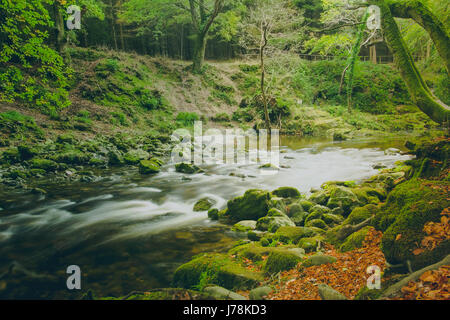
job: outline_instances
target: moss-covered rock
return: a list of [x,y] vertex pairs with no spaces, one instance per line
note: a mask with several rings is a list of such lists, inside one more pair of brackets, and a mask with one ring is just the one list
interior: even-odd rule
[[309,213],[306,218],[305,223],[310,220],[322,218],[323,214],[328,213],[330,213],[331,210],[328,207],[320,205],[316,205],[311,208],[310,209]]
[[330,196],[328,201],[327,206],[332,209],[338,207],[342,208],[345,214],[349,214],[354,207],[360,205],[360,202],[355,194],[348,188],[341,186],[335,186],[330,189]]
[[47,171],[47,172],[56,170],[58,168],[58,164],[55,162],[51,160],[47,159],[33,158],[35,159],[30,160],[30,167],[36,169],[41,169]]
[[273,195],[284,198],[299,198],[301,195],[299,191],[295,188],[291,187],[281,187],[271,192]]
[[321,219],[312,219],[314,220],[310,220],[305,223],[305,227],[314,227],[319,228],[324,230],[329,228],[328,227],[327,224]]
[[218,220],[219,218],[219,210],[216,208],[211,208],[213,209],[208,210],[208,218],[212,220]]
[[269,208],[273,208],[282,211],[280,212],[286,213],[287,211],[287,203],[291,202],[290,201],[290,199],[279,197],[271,195],[271,197],[268,203]]
[[310,237],[314,235],[316,233],[310,229],[305,227],[289,226],[283,226],[279,228],[278,229],[274,235],[274,239],[284,243],[290,243],[297,244],[300,239],[306,237]]
[[269,215],[261,218],[257,220],[257,229],[263,231],[276,232],[280,227],[285,226],[295,226],[295,223],[286,216],[285,214],[278,216],[269,216]]
[[364,221],[377,213],[379,209],[379,207],[373,204],[369,204],[362,207],[356,207],[343,222],[343,224],[350,224],[355,225],[359,223]]
[[414,254],[413,252],[421,242],[425,235],[423,228],[426,223],[430,221],[436,222],[440,221],[442,209],[449,207],[448,194],[442,191],[447,189],[450,182],[440,181],[429,181],[418,179],[413,179],[397,186],[389,195],[386,204],[375,217],[374,225],[379,229],[384,230],[381,247],[388,262],[394,264],[403,263],[409,260],[413,269],[418,269],[442,259],[450,250],[450,241],[446,240],[442,242],[433,251],[425,250],[419,254]]
[[203,170],[197,166],[193,164],[182,162],[184,163],[179,163],[175,164],[175,168],[176,172],[188,174],[191,174],[203,172]]
[[237,197],[228,201],[227,206],[228,209],[226,214],[230,217],[232,221],[251,220],[257,220],[267,214],[269,210],[270,193],[267,191],[255,189],[250,189],[252,190],[247,190],[243,196]]
[[135,150],[131,150],[124,154],[123,159],[125,163],[130,164],[137,164],[142,160],[146,160],[148,159],[150,155],[148,152],[141,149],[133,149]]
[[309,253],[317,250],[319,243],[324,241],[324,237],[319,235],[318,236],[301,238],[299,241],[297,245],[301,248],[305,250],[305,252]]
[[291,205],[287,206],[286,214],[290,217],[291,217],[299,213],[304,213],[305,211],[300,203],[292,203]]
[[253,220],[244,220],[234,224],[234,225],[232,229],[235,231],[243,232],[247,232],[247,231],[256,229],[256,224],[257,222]]
[[369,226],[367,226],[356,232],[355,232],[346,238],[340,249],[343,252],[345,252],[353,250],[357,248],[361,248],[365,239],[367,235],[373,227]]
[[337,260],[335,257],[327,255],[321,253],[317,253],[307,258],[302,264],[302,266],[307,268],[307,267],[325,264],[328,264],[336,262]]
[[308,200],[300,200],[298,203],[302,206],[303,210],[307,212],[310,212],[311,208],[316,204]]
[[320,205],[326,205],[329,199],[329,193],[324,190],[318,190],[320,191],[315,192],[310,196],[308,200],[311,202],[313,202]]
[[386,198],[387,194],[386,190],[379,188],[374,188],[366,186],[362,186],[364,187],[360,187],[351,189],[352,191],[357,197],[361,205],[370,204],[377,204],[381,201],[382,201]]
[[323,213],[322,219],[327,225],[331,226],[336,225],[342,223],[342,221],[345,219],[340,215],[338,215],[330,213],[325,213],[324,215]]
[[204,288],[204,290],[203,291],[209,295],[209,297],[213,298],[217,300],[248,300],[243,296],[238,294],[232,291],[219,286],[211,286]]
[[272,252],[268,257],[265,264],[263,269],[265,273],[270,274],[279,273],[277,272],[288,270],[295,268],[301,259],[298,255],[288,252]]
[[154,174],[160,172],[161,169],[159,164],[155,161],[151,159],[152,160],[140,160],[139,163],[139,172],[142,174]]
[[196,202],[193,208],[193,211],[197,212],[200,211],[206,211],[210,209],[215,203],[214,201],[209,198],[202,198]]
[[237,289],[244,289],[256,286],[263,278],[261,273],[250,271],[242,266],[237,262],[232,260],[228,255],[222,254],[205,254],[194,259],[176,269],[173,280],[173,284],[175,287],[190,288],[198,285],[202,276],[208,275],[210,284],[215,284],[230,290]]
[[336,290],[325,284],[319,284],[318,287],[319,296],[320,296],[322,300],[348,300],[345,296]]
[[249,230],[247,233],[247,238],[252,241],[259,241],[264,237],[265,233],[265,232],[257,230]]
[[52,159],[58,163],[62,163],[74,165],[81,165],[86,164],[88,163],[90,159],[89,155],[81,151],[77,150],[71,150],[62,153],[56,154]]
[[108,164],[112,166],[119,166],[124,164],[124,160],[122,155],[120,151],[116,150],[112,150],[108,152],[107,156],[108,160]]

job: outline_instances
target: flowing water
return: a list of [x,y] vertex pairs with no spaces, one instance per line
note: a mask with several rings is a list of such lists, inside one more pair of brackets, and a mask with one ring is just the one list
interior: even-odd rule
[[32,195],[28,193],[7,194],[9,199],[2,201],[0,215],[0,298],[78,298],[80,293],[66,290],[66,268],[70,265],[79,265],[82,273],[82,289],[92,289],[94,294],[120,296],[132,291],[169,286],[174,269],[197,254],[210,251],[223,251],[230,247],[231,243],[242,235],[231,232],[229,228],[208,219],[206,212],[192,212],[193,205],[199,198],[208,197],[215,199],[217,208],[225,208],[227,201],[251,188],[271,190],[281,186],[297,187],[303,193],[308,193],[311,188],[318,188],[323,182],[333,180],[350,180],[359,181],[377,173],[373,166],[380,163],[390,168],[396,161],[410,158],[388,148],[394,147],[401,148],[405,140],[378,142],[374,140],[333,143],[329,141],[283,137],[280,158],[281,169],[272,175],[262,175],[257,164],[238,165],[234,164],[204,166],[202,174],[186,175],[175,172],[173,164],[167,164],[159,174],[152,176],[141,176],[136,169],[116,169],[102,172],[100,180],[89,183],[48,183],[42,187],[48,191],[47,195]]

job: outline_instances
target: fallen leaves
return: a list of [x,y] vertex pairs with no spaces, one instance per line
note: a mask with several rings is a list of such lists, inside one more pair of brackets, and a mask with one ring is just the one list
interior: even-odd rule
[[318,291],[318,284],[323,283],[327,284],[344,295],[348,298],[353,298],[361,288],[366,285],[367,279],[370,275],[366,273],[367,267],[373,265],[378,266],[382,271],[385,266],[385,259],[379,245],[382,237],[382,233],[371,229],[367,235],[362,248],[343,253],[337,251],[330,245],[325,246],[325,254],[333,256],[338,259],[335,263],[309,267],[299,271],[295,269],[282,273],[281,277],[283,281],[282,283],[274,282],[276,290],[268,296],[269,299],[278,300],[321,300]]
[[410,281],[407,286],[401,288],[402,296],[397,298],[399,300],[450,300],[450,286],[449,282],[450,278],[450,265],[440,267],[438,270],[430,270],[423,273],[417,281]]
[[450,208],[445,208],[441,213],[441,218],[440,222],[428,222],[424,225],[423,230],[427,235],[422,239],[420,247],[412,251],[414,255],[418,255],[422,253],[426,250],[430,251],[437,247],[439,244],[445,240],[450,240]]

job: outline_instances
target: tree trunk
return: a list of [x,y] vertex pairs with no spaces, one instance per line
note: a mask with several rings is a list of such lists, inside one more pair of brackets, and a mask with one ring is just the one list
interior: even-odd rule
[[266,128],[269,134],[271,129],[270,126],[270,120],[268,111],[268,107],[267,98],[265,92],[265,73],[264,54],[264,50],[267,45],[267,35],[268,25],[264,23],[262,23],[261,28],[261,32],[260,55],[260,60],[261,76],[261,80],[260,85],[263,102],[265,118],[265,122]]
[[193,71],[197,73],[201,73],[203,67],[207,41],[206,36],[202,33],[198,33],[196,37],[194,45],[193,60]]
[[110,0],[109,3],[110,3],[111,17],[112,35],[113,35],[114,47],[116,51],[118,50],[117,39],[115,25],[115,21],[114,8],[112,0]]
[[394,61],[407,87],[413,101],[418,107],[434,121],[438,123],[444,123],[448,121],[450,112],[447,106],[434,97],[424,81],[415,65],[414,61],[406,46],[388,5],[388,1],[383,0],[379,0],[375,2],[381,9],[382,26],[386,42],[390,48],[394,57]]
[[428,33],[433,41],[439,54],[444,61],[448,74],[450,74],[450,38],[447,30],[445,26],[427,7],[421,0],[387,0],[386,2],[389,6],[392,16],[400,18],[411,18],[424,28]]
[[60,9],[60,5],[55,2],[53,6],[55,18],[56,36],[56,48],[58,52],[62,52],[65,46],[65,34],[64,21],[62,13]]

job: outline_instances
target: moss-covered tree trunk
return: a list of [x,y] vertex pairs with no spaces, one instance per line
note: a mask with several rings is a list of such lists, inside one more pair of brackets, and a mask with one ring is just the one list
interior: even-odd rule
[[387,3],[393,16],[400,18],[408,18],[412,19],[420,25],[427,31],[434,43],[440,56],[444,61],[447,71],[450,75],[450,38],[447,30],[445,26],[427,7],[421,0],[386,0]]
[[200,32],[196,37],[194,45],[193,54],[193,68],[194,72],[201,72],[204,62],[204,60],[206,48],[207,39],[205,35],[204,35]]
[[382,26],[385,39],[393,54],[395,63],[401,75],[407,86],[409,92],[414,103],[426,114],[433,120],[438,123],[443,123],[448,122],[450,111],[446,105],[435,98],[422,78],[406,45],[401,35],[398,27],[391,12],[389,5],[390,0],[374,0],[372,2],[380,7],[381,13]]
[[216,18],[219,14],[222,9],[224,4],[224,0],[214,0],[214,7],[212,11],[207,10],[204,0],[189,0],[189,8],[191,16],[193,26],[196,31],[196,37],[194,45],[193,60],[193,72],[201,72],[202,70],[206,48],[207,39],[210,28]]

